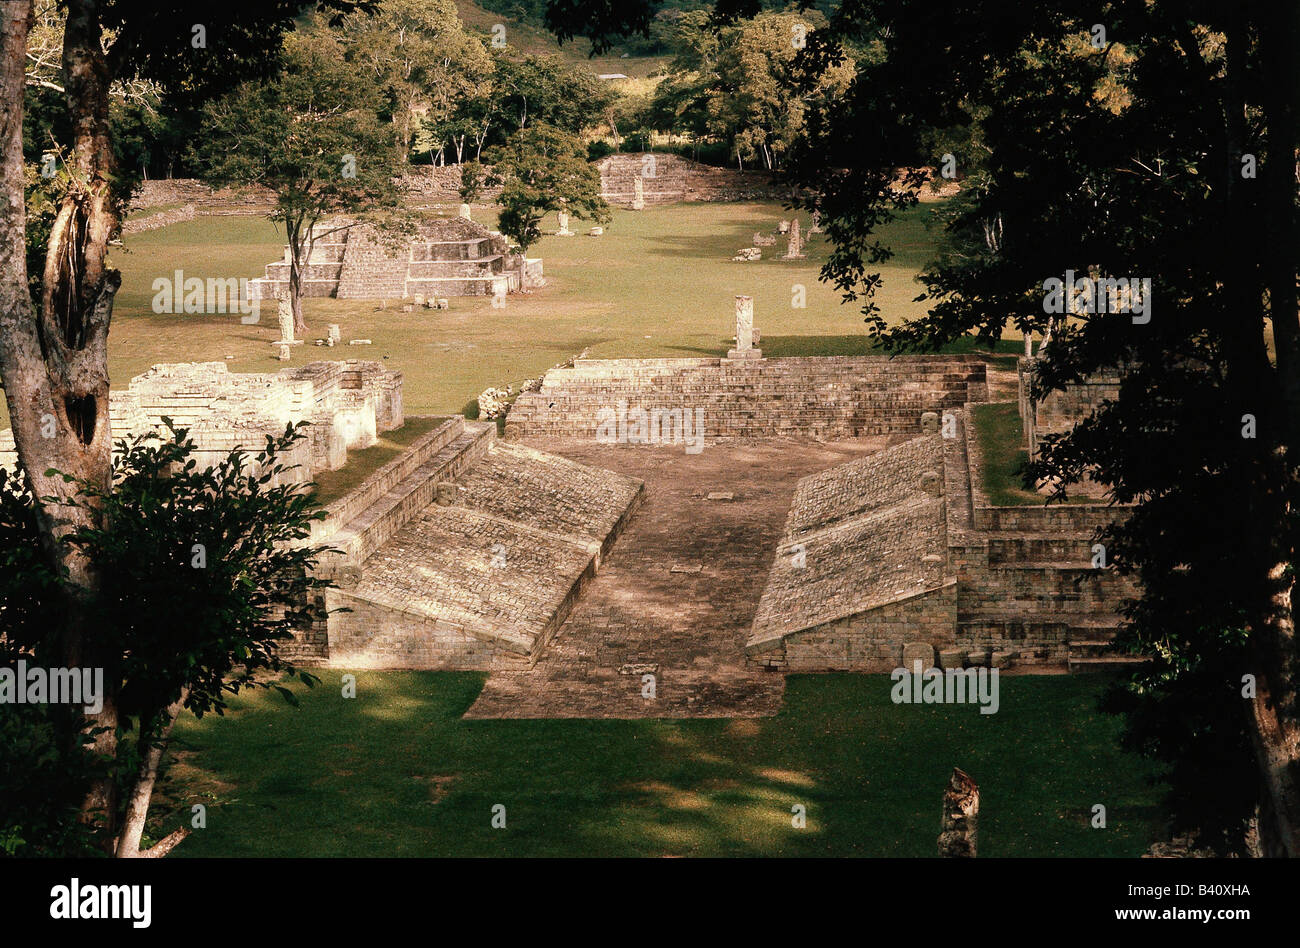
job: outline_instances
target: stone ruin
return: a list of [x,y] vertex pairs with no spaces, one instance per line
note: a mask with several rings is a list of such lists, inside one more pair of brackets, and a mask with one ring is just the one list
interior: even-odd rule
[[[170,418],[175,426],[188,429],[200,463],[215,464],[238,446],[254,454],[264,446],[267,435],[281,435],[289,424],[308,421],[307,436],[284,461],[297,467],[279,480],[292,483],[310,481],[316,472],[339,469],[347,460],[347,451],[369,447],[380,433],[403,426],[402,372],[385,369],[380,362],[352,360],[313,362],[274,373],[231,373],[224,362],[160,364],[133,378],[125,391],[110,392],[110,421],[114,438],[164,431],[164,418]],[[11,431],[0,432],[0,466],[16,465]]]
[[608,406],[625,404],[662,417],[701,411],[706,441],[800,437],[835,439],[887,434],[891,447],[800,481],[744,651],[753,666],[780,671],[891,671],[909,648],[929,667],[957,668],[1048,665],[1083,671],[1122,666],[1141,659],[1112,653],[1110,643],[1120,625],[1119,604],[1137,591],[1128,578],[1094,564],[1093,536],[1098,529],[1125,515],[1125,509],[1098,503],[1004,507],[991,504],[982,489],[983,454],[970,421],[972,405],[989,401],[986,361],[970,355],[764,359],[754,346],[752,298],[737,296],[736,345],[723,359],[578,360],[547,373],[538,392],[521,394],[506,416],[506,437],[596,438]]
[[735,303],[736,348],[727,352],[727,359],[734,360],[762,359],[762,351],[753,347],[756,331],[753,325],[753,300],[752,296],[736,295]]
[[791,221],[788,231],[788,247],[783,259],[800,259],[805,257],[803,250],[804,243],[801,235],[799,220],[796,218]]
[[[317,224],[310,256],[303,269],[302,291],[303,297],[335,297],[345,299],[399,299],[494,295],[518,292],[545,284],[542,260],[511,253],[506,238],[460,216],[427,220],[419,225],[416,235],[405,241],[381,235],[372,225],[339,220]],[[290,258],[287,246],[282,259],[266,265],[264,277],[250,281],[249,294],[254,299],[285,299],[289,292]]]

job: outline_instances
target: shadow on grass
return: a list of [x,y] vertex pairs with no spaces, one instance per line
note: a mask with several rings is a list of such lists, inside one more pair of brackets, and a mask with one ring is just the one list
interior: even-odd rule
[[[1158,789],[1147,783],[1148,766],[1117,748],[1118,722],[1095,711],[1102,677],[1022,676],[1003,678],[1000,712],[982,716],[974,706],[893,705],[885,675],[791,675],[785,708],[772,719],[461,720],[486,678],[478,673],[356,671],[356,698],[341,698],[341,670],[323,670],[318,688],[293,687],[302,700],[296,709],[267,693],[238,698],[225,718],[181,719],[174,746],[186,765],[169,772],[157,809],[170,815],[151,828],[155,836],[181,823],[200,794],[209,805],[208,826],[176,851],[181,856],[433,856],[934,855],[940,795],[953,766],[960,766],[981,782],[981,856],[1135,856],[1157,833]],[[1108,806],[1108,830],[1096,831],[1083,819],[1097,802]],[[495,807],[504,807],[505,829],[491,826]]]

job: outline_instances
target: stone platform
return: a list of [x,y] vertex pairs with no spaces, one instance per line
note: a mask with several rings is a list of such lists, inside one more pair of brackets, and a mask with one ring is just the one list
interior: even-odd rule
[[1116,571],[1092,566],[1093,532],[1124,515],[1124,509],[1096,504],[992,507],[978,486],[982,459],[965,410],[957,410],[954,438],[925,434],[875,455],[803,480],[797,490],[745,650],[752,661],[763,667],[788,671],[888,671],[901,666],[903,644],[924,641],[938,650],[960,651],[970,663],[987,662],[996,651],[1023,665],[1061,666],[1080,672],[1126,664],[1135,659],[1111,653],[1108,646],[1121,621],[1117,607],[1137,589]]
[[[334,297],[346,299],[380,299],[431,298],[512,293],[544,284],[542,261],[510,253],[507,239],[464,217],[430,219],[420,224],[415,236],[406,241],[382,235],[371,226],[340,221],[318,224],[309,258],[303,267],[302,294],[307,297]],[[266,265],[265,276],[249,282],[249,295],[255,299],[285,298],[289,293],[290,259],[287,246],[282,259]]]
[[322,563],[322,573],[334,579],[339,588],[327,591],[328,623],[302,636],[286,653],[301,662],[356,668],[489,669],[527,667],[564,620],[642,498],[640,481],[497,440],[495,425],[447,419],[350,494],[331,505],[312,541],[327,543],[341,551]]
[[639,408],[649,413],[702,412],[705,439],[808,437],[831,439],[916,432],[920,414],[987,400],[986,363],[970,356],[919,356],[902,358],[862,357],[719,359],[576,360],[572,367],[554,369],[546,374],[539,391],[521,395],[507,416],[506,437],[595,437],[606,413],[624,408]]

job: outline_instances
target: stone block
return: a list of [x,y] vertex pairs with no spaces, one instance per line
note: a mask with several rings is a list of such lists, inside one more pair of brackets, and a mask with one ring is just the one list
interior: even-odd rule
[[1004,669],[1013,667],[1017,653],[1012,651],[994,651],[991,656],[990,664],[992,668]]
[[904,643],[902,650],[902,666],[910,672],[914,670],[914,664],[919,661],[923,672],[935,666],[935,648],[928,643]]
[[939,651],[939,667],[945,669],[960,669],[964,666],[966,653],[962,650],[958,649],[943,649]]
[[989,654],[987,650],[981,649],[968,651],[966,657],[966,662],[969,667],[979,667],[987,665],[989,660]]
[[922,432],[928,434],[934,434],[939,432],[940,422],[938,413],[931,411],[922,412],[920,423]]

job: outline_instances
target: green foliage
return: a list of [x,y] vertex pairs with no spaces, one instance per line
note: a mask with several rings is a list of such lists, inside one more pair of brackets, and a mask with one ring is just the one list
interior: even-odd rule
[[482,192],[484,174],[481,164],[476,161],[461,163],[461,182],[458,192],[462,202],[472,204],[480,198]]
[[[73,503],[104,510],[103,526],[83,528],[66,539],[94,562],[102,583],[95,602],[96,646],[106,658],[105,685],[117,695],[120,728],[140,734],[139,742],[119,741],[117,761],[95,761],[84,749],[86,721],[78,707],[0,705],[0,836],[17,855],[72,854],[90,847],[94,830],[77,822],[79,806],[94,768],[111,764],[119,782],[128,789],[135,776],[139,749],[155,737],[165,708],[179,701],[197,716],[225,710],[230,696],[248,688],[272,688],[292,698],[279,682],[288,675],[310,685],[316,679],[280,658],[276,648],[296,630],[324,618],[323,591],[330,583],[312,574],[325,548],[309,544],[311,524],[325,515],[305,485],[284,482],[293,470],[285,455],[306,437],[299,425],[268,441],[259,452],[233,451],[211,467],[200,466],[186,430],[172,428],[166,440],[153,433],[118,442],[111,492],[83,484]],[[65,600],[55,592],[62,578],[51,573],[39,551],[34,501],[20,476],[0,473],[0,619],[5,627],[3,665],[23,659],[46,668],[56,664],[49,630],[60,627],[53,612]]]
[[[1063,490],[1086,476],[1112,486],[1116,501],[1138,504],[1130,517],[1103,536],[1113,567],[1136,576],[1144,593],[1128,610],[1124,644],[1155,659],[1113,705],[1128,711],[1129,742],[1169,764],[1178,824],[1223,849],[1239,843],[1257,786],[1240,687],[1243,673],[1265,671],[1283,686],[1283,714],[1294,714],[1295,645],[1274,646],[1271,630],[1283,615],[1277,599],[1298,556],[1296,523],[1300,419],[1296,375],[1294,112],[1276,104],[1294,91],[1294,69],[1265,53],[1268,41],[1296,32],[1283,15],[1162,2],[1113,7],[1104,24],[1111,42],[1093,46],[1094,7],[1081,3],[1025,4],[1009,0],[935,14],[934,4],[915,2],[847,4],[809,51],[802,68],[811,75],[834,65],[845,41],[873,31],[883,39],[878,58],[864,59],[846,95],[814,105],[792,167],[835,247],[822,275],[862,305],[871,334],[894,349],[933,348],[968,332],[990,343],[1008,329],[1022,333],[1047,329],[1044,281],[1067,274],[1149,278],[1155,298],[1150,321],[1139,325],[1126,313],[1058,318],[1036,382],[1040,394],[1104,369],[1124,371],[1118,396],[1066,436],[1049,439],[1030,476],[1050,479]],[[916,201],[921,175],[897,180],[894,168],[941,164],[943,150],[954,155],[965,182],[943,219],[948,246],[926,273],[928,314],[893,328],[874,302],[878,265],[890,257],[873,230]],[[1281,170],[1251,179],[1241,173],[1246,153]],[[1244,414],[1258,419],[1259,437],[1241,437]]]
[[226,695],[252,685],[265,686],[258,673],[292,671],[275,650],[279,643],[324,616],[318,600],[328,581],[311,575],[322,549],[301,543],[310,537],[311,523],[326,516],[304,486],[289,480],[293,467],[283,456],[305,437],[303,422],[267,442],[256,454],[234,449],[213,466],[201,466],[186,429],[176,429],[164,418],[172,435],[167,440],[150,433],[119,442],[112,490],[104,494],[84,484],[76,503],[104,510],[104,526],[82,530],[69,539],[95,562],[104,583],[98,610],[106,630],[100,640],[122,655],[120,713],[146,717],[185,696],[184,706],[197,715],[224,709]]
[[818,13],[764,13],[720,28],[708,13],[684,13],[674,21],[681,49],[670,72],[658,88],[647,118],[649,124],[701,140],[725,143],[738,164],[757,163],[767,170],[783,169],[788,152],[803,133],[808,104],[837,96],[846,89],[853,75],[853,66],[838,62],[821,71],[805,90],[796,83],[796,67],[801,55],[795,43],[825,21]]
[[525,252],[541,235],[539,223],[547,213],[565,210],[575,217],[603,224],[611,220],[608,205],[600,196],[600,172],[588,162],[585,148],[579,138],[558,128],[541,124],[532,124],[518,132],[503,146],[494,150],[490,157],[493,167],[490,183],[504,186],[498,201],[501,207],[498,223],[499,229]]
[[393,180],[400,161],[378,116],[381,105],[377,86],[347,60],[341,36],[317,22],[284,38],[283,70],[273,81],[249,81],[205,109],[204,136],[195,143],[194,158],[206,178],[216,184],[261,185],[274,191],[277,203],[270,219],[284,225],[292,257],[290,284],[296,313],[300,310],[302,265],[309,256],[315,225],[331,214],[376,215],[395,208],[399,195]]
[[437,130],[444,127],[461,101],[476,94],[491,77],[495,66],[482,41],[464,31],[453,0],[382,0],[373,14],[356,14],[345,19],[341,37],[347,48],[347,58],[375,82],[382,104],[381,116],[391,121],[401,159],[406,161],[418,127],[440,139]]

